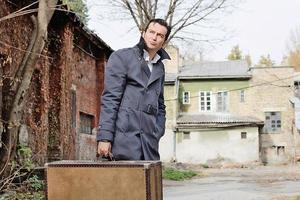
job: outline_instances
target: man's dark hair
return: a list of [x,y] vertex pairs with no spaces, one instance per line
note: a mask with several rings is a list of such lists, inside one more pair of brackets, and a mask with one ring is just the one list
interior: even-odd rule
[[167,31],[166,35],[165,36],[165,41],[167,40],[170,34],[171,30],[171,28],[165,20],[158,18],[154,18],[156,19],[151,19],[146,26],[144,31],[146,32],[150,24],[150,23],[154,22],[152,23],[157,23],[165,27],[166,27]]

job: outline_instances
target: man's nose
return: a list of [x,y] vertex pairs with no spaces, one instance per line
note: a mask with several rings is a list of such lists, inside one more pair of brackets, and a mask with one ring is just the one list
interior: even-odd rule
[[153,34],[152,37],[152,39],[156,41],[157,39],[157,34]]

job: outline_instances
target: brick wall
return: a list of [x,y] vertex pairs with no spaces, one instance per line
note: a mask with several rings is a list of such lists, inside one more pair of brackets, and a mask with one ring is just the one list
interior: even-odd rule
[[[91,135],[84,134],[80,134],[80,112],[94,116],[92,127],[94,128],[98,125],[99,115],[100,96],[103,89],[103,76],[106,57],[111,50],[104,46],[99,46],[100,43],[98,39],[81,29],[77,21],[69,15],[62,13],[55,13],[48,28],[48,40],[43,51],[43,56],[40,57],[33,75],[28,93],[24,97],[26,101],[24,110],[22,115],[21,128],[19,139],[22,144],[30,147],[33,151],[34,159],[40,165],[53,160],[86,158],[91,159],[95,154],[95,133]],[[21,18],[14,18],[5,22],[0,24],[1,42],[5,41],[6,45],[0,44],[0,54],[5,56],[11,60],[1,72],[8,77],[12,77],[21,63],[32,34],[32,25],[29,17],[25,16]],[[10,79],[5,79],[1,92],[3,98],[1,102],[1,119],[5,119],[7,111],[11,104],[10,83]],[[1,16],[13,12],[13,8],[8,6],[6,1],[0,0],[0,12]],[[72,104],[75,100],[76,105],[72,109]]]
[[78,147],[77,151],[77,157],[80,159],[91,159],[95,156],[96,148],[96,131],[91,135],[85,134],[80,131],[80,113],[83,114],[88,115],[93,118],[92,123],[92,127],[96,130],[98,123],[99,119],[100,107],[100,99],[103,88],[105,59],[103,53],[97,61],[95,59],[78,48],[74,48],[74,57],[78,59],[74,64],[73,68],[72,77],[72,83],[76,88],[76,108],[77,106],[76,119],[77,147]]

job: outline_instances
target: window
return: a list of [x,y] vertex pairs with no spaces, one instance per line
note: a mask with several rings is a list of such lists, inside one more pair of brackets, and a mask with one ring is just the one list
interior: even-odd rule
[[211,111],[212,107],[211,109],[211,92],[209,91],[200,91],[199,94],[199,107],[200,109],[198,110],[203,111]]
[[277,150],[276,148],[277,152],[276,152],[278,156],[281,156],[285,154],[285,147],[283,146],[277,146]]
[[278,133],[281,129],[281,116],[280,112],[265,112],[265,119],[264,132],[267,133]]
[[294,87],[295,89],[299,89],[300,85],[300,81],[294,81]]
[[247,137],[247,132],[241,132],[241,139],[246,139]]
[[242,90],[240,92],[240,102],[245,102],[245,92],[246,91]]
[[218,92],[217,95],[217,111],[219,112],[223,112],[228,111],[228,92]]
[[300,81],[294,81],[294,90],[295,94],[293,95],[298,96],[300,95]]
[[80,112],[80,133],[88,134],[92,134],[93,124],[94,116]]
[[190,139],[190,132],[183,132],[183,138],[184,140],[189,139]]
[[184,92],[183,93],[183,104],[190,104],[190,92],[186,91]]

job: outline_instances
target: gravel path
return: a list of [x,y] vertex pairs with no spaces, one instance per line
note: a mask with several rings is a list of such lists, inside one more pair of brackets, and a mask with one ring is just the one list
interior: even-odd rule
[[300,199],[300,165],[291,165],[287,166],[256,166],[248,168],[221,168],[219,169],[215,168],[203,169],[205,168],[193,169],[199,172],[202,176],[189,180],[180,182],[174,181],[164,180],[164,200],[242,200],[293,200]]

